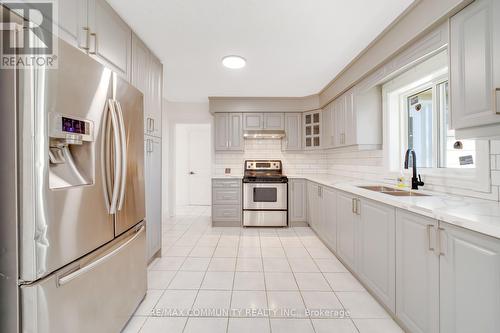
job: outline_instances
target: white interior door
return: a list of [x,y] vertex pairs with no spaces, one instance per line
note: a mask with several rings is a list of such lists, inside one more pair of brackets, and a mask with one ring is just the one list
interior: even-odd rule
[[196,129],[190,130],[188,136],[188,166],[189,170],[187,170],[189,179],[188,182],[189,189],[188,196],[189,205],[210,205],[211,199],[211,151],[210,128],[208,124],[207,126],[197,126]]

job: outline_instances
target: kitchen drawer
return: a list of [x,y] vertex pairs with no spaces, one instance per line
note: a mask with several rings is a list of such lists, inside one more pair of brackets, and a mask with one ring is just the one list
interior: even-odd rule
[[212,195],[214,205],[222,204],[223,205],[240,205],[242,193],[240,188],[222,188],[214,187]]
[[214,222],[221,221],[230,221],[241,222],[242,210],[240,205],[213,205],[212,208],[212,219]]
[[242,180],[240,179],[214,179],[212,182],[212,186],[215,188],[240,188],[241,186]]

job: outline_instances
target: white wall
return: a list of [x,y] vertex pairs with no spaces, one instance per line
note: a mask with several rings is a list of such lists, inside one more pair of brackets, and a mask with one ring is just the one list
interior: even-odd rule
[[169,189],[169,163],[170,157],[169,153],[170,149],[169,145],[170,141],[170,136],[169,119],[167,113],[166,104],[163,100],[162,111],[162,221],[165,221],[170,215],[170,209],[169,200],[170,196]]

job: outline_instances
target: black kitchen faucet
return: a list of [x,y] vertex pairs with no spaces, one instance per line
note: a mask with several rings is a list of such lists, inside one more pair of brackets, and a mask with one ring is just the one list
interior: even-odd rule
[[413,171],[412,182],[412,187],[410,187],[414,190],[418,190],[419,185],[420,186],[424,186],[424,182],[422,180],[420,175],[419,174],[417,179],[417,168],[416,155],[413,149],[408,149],[406,152],[405,157],[404,168],[407,169],[409,168],[409,156],[411,152],[412,158],[412,167]]

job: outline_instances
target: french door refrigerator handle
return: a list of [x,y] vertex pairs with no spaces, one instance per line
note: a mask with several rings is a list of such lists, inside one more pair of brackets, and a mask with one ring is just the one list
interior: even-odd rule
[[121,155],[121,177],[120,192],[118,201],[118,205],[117,209],[121,210],[123,205],[124,197],[126,189],[127,167],[127,145],[125,127],[121,105],[118,101],[114,100],[118,116],[118,125],[119,123],[121,142],[120,141]]
[[130,235],[128,239],[124,240],[122,244],[108,253],[96,260],[87,265],[84,266],[66,275],[59,277],[57,281],[57,286],[62,286],[68,283],[78,277],[92,270],[107,260],[112,257],[126,247],[136,239],[137,239],[143,230],[146,228],[143,224],[139,229],[136,230],[134,234]]
[[111,138],[109,124],[110,100],[108,100],[106,104],[105,111],[103,116],[101,128],[102,128],[101,153],[101,167],[103,178],[103,189],[105,200],[106,207],[109,213],[111,213],[110,206],[111,206],[110,199],[110,194],[111,182],[109,160],[109,147]]
[[[110,98],[107,103],[106,111],[104,116],[103,125],[104,132],[105,137],[102,141],[101,154],[102,167],[105,178],[104,191],[109,214],[115,214],[116,212],[117,200],[120,187],[120,183],[116,180],[120,178],[121,164],[120,137],[116,112],[112,101]],[[113,131],[113,140],[115,157],[114,160],[114,175],[113,179],[115,180],[112,184],[111,179],[109,162],[110,158],[110,150],[108,149],[110,144],[109,140],[111,140],[109,131],[110,129],[108,125],[109,117],[108,113],[111,114],[111,123]],[[109,190],[112,187],[111,199],[109,196]]]

